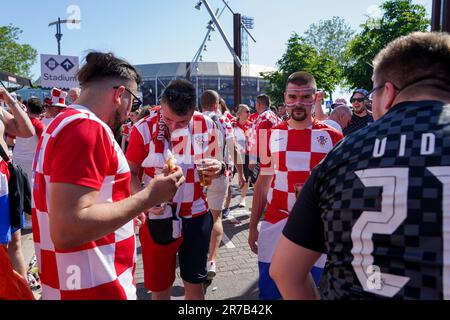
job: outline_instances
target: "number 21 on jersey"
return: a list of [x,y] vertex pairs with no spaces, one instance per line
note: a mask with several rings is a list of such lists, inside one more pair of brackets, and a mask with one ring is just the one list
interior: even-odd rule
[[[372,254],[374,250],[374,244],[372,238],[373,234],[393,234],[407,217],[408,189],[409,168],[381,168],[377,169],[369,169],[355,172],[366,187],[383,187],[382,193],[381,212],[364,211],[353,227],[351,235],[353,247],[351,252],[354,258],[352,265],[360,283],[365,291],[387,297],[394,297],[406,284],[411,278],[385,273],[379,273],[378,278],[372,274],[374,261]],[[443,184],[443,228],[442,232],[443,240],[443,299],[450,299],[450,167],[430,167],[426,168]],[[373,286],[373,279],[378,279],[377,286]]]

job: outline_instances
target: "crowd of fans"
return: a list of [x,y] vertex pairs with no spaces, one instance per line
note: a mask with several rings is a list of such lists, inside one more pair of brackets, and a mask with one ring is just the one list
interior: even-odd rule
[[[142,247],[145,287],[152,292],[152,299],[170,299],[175,273],[177,256],[186,299],[204,299],[204,282],[213,280],[217,273],[219,247],[223,234],[223,219],[229,219],[233,182],[240,191],[239,207],[245,208],[249,187],[253,189],[248,241],[251,251],[258,255],[260,299],[296,299],[449,298],[446,250],[448,219],[450,133],[450,36],[443,33],[415,33],[394,41],[374,58],[373,90],[355,89],[348,104],[340,97],[326,113],[323,108],[325,96],[312,74],[302,71],[292,73],[286,82],[284,101],[274,106],[268,94],[258,95],[253,115],[248,105],[235,106],[231,112],[217,91],[203,91],[198,107],[195,87],[187,80],[173,80],[161,95],[160,105],[143,107],[137,93],[142,78],[133,66],[111,54],[91,52],[77,75],[81,86],[67,91],[56,88],[42,101],[34,97],[25,101],[0,87],[0,98],[7,108],[0,108],[0,144],[7,155],[0,160],[0,258],[0,298],[32,298],[27,287],[41,287],[43,299],[136,299],[134,276],[136,253],[135,231],[137,227]],[[10,215],[11,163],[21,167],[27,177],[32,196],[31,207],[22,213],[22,224],[12,225]],[[32,228],[36,255],[27,271],[21,247],[21,229]],[[14,288],[5,293],[4,287],[12,283]]]

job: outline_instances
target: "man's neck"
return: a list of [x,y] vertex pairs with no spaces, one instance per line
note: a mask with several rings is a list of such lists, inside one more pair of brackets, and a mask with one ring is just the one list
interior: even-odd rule
[[354,113],[355,115],[362,118],[363,117],[367,116],[368,112],[367,109],[365,110],[361,113],[360,114]]
[[312,118],[308,118],[302,121],[297,121],[291,118],[288,121],[289,126],[293,128],[293,129],[300,130],[306,129],[312,125],[313,124],[313,120]]
[[218,114],[220,114],[219,110],[214,108],[204,108],[203,112],[208,112]]

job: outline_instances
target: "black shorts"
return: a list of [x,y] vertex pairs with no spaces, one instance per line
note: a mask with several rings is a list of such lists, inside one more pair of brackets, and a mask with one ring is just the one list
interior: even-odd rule
[[212,214],[209,211],[208,213],[198,217],[187,219],[182,218],[183,241],[179,249],[178,254],[180,269],[180,275],[183,280],[193,284],[203,283],[207,277],[206,267],[213,224]]
[[[249,155],[247,154],[245,154],[245,161],[243,165],[244,176],[245,182],[249,182],[249,180],[251,177],[252,173],[249,169]],[[233,175],[237,173],[237,171],[236,167],[234,167],[234,171]]]

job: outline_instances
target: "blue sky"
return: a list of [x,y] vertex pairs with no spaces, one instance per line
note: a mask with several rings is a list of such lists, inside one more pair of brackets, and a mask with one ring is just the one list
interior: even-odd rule
[[[2,1],[2,7],[0,11],[0,25],[12,24],[23,29],[20,43],[28,43],[38,50],[38,54],[57,54],[57,48],[55,27],[48,27],[48,23],[60,17],[66,19],[72,16],[68,9],[75,4],[80,10],[82,23],[80,29],[70,30],[63,25],[62,54],[84,57],[88,49],[111,51],[135,64],[187,61],[191,61],[206,33],[206,26],[210,18],[205,8],[199,11],[194,8],[197,0],[95,0],[49,0],[31,1],[17,0],[15,1]],[[309,25],[323,19],[328,19],[335,15],[343,18],[356,30],[366,19],[366,15],[376,13],[376,8],[384,1],[378,0],[339,1],[327,0],[280,0],[276,1],[258,0],[229,0],[229,4],[235,12],[255,18],[255,29],[251,32],[257,40],[256,44],[249,42],[250,63],[270,66],[274,66],[286,49],[286,42],[292,32],[303,33]],[[216,61],[231,62],[232,58],[217,30],[212,35],[212,41],[207,43],[207,51],[203,53],[203,61]],[[220,21],[232,43],[232,14],[226,10]],[[430,15],[432,0],[415,0],[414,3],[425,5]],[[32,70],[34,80],[40,76],[40,58]],[[209,0],[210,5],[215,9],[224,7],[222,0]]]

